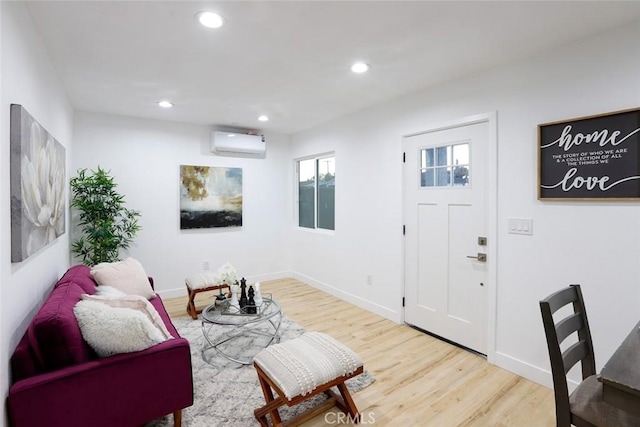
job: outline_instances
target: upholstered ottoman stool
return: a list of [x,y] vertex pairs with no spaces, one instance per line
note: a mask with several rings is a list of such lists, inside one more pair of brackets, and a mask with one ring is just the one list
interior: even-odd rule
[[[278,409],[282,405],[292,406],[323,392],[335,401],[335,405],[349,416],[352,422],[359,422],[359,413],[347,387],[345,381],[363,372],[363,362],[356,353],[328,335],[317,332],[307,332],[298,338],[268,347],[254,357],[254,364],[265,399],[266,404],[253,412],[261,426],[268,426],[266,415],[270,415],[273,426],[282,426],[282,422]],[[336,385],[341,397],[330,389]],[[277,393],[277,399],[273,395],[272,389]]]
[[199,274],[195,274],[186,278],[185,282],[188,294],[187,313],[195,320],[202,310],[197,310],[195,304],[195,298],[198,293],[214,290],[224,289],[225,288],[229,289],[228,284],[219,284],[215,275],[207,273],[203,273]]

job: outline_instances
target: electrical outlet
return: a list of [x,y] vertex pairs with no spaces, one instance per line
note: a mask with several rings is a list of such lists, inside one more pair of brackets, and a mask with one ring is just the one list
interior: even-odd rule
[[372,286],[373,282],[373,279],[371,275],[367,275],[367,284],[368,286]]
[[203,261],[203,268],[206,272],[207,271],[210,269],[210,265],[209,261]]

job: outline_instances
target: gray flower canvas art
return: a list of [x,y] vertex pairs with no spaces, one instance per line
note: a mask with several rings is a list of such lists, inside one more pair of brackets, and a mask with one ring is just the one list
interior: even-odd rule
[[11,156],[10,161],[11,211],[11,262],[20,262],[32,255],[65,233],[65,148],[37,122],[21,105],[11,104],[10,133]]

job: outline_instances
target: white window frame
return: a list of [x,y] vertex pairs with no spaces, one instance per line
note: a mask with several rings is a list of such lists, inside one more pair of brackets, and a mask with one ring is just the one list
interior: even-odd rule
[[[294,159],[294,169],[295,173],[294,188],[294,214],[295,228],[310,232],[333,235],[335,231],[335,222],[336,214],[335,201],[334,204],[334,229],[318,228],[318,182],[319,176],[317,168],[317,161],[326,158],[333,157],[335,163],[336,159],[335,152],[327,152],[323,153],[301,157]],[[300,178],[299,163],[308,160],[314,160],[315,168],[314,203],[314,228],[300,226],[300,216],[299,218],[300,206],[299,190]],[[337,171],[337,161],[335,167]]]

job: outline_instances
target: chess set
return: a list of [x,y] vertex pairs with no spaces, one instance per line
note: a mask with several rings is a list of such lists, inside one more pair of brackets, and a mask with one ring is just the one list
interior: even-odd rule
[[256,316],[261,315],[271,302],[271,297],[270,293],[266,298],[263,298],[260,288],[260,283],[258,282],[253,285],[247,285],[246,281],[243,277],[239,282],[231,286],[231,297],[226,299],[221,305],[222,315],[233,315]]

